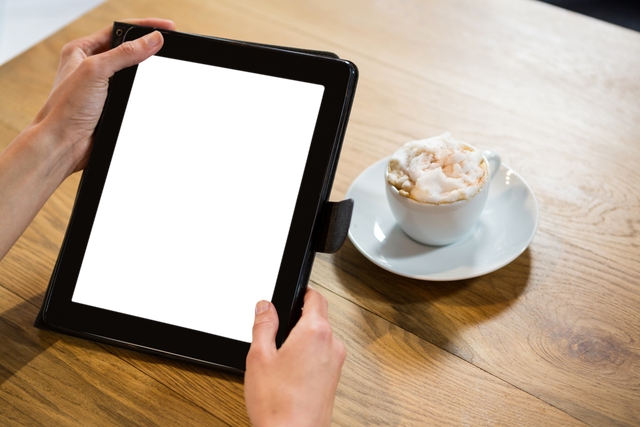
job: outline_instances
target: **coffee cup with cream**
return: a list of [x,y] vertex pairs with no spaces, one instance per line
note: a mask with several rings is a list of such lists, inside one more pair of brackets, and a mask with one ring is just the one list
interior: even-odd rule
[[401,229],[410,237],[420,243],[436,246],[451,244],[461,239],[473,230],[481,215],[487,200],[491,177],[499,168],[501,163],[500,156],[491,150],[480,151],[469,144],[455,140],[448,132],[439,136],[407,143],[392,155],[385,170],[385,184],[387,197],[391,211]]

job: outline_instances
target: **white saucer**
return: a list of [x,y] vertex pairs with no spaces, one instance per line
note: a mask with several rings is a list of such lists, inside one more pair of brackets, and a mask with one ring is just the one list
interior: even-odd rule
[[539,217],[539,208],[532,190],[519,174],[504,164],[493,178],[487,203],[477,226],[462,240],[447,246],[437,247],[422,245],[409,238],[397,225],[387,203],[383,170],[388,161],[386,157],[368,168],[355,179],[345,197],[354,199],[355,204],[349,234],[349,238],[362,254],[380,267],[397,274],[415,279],[439,281],[462,280],[490,273],[508,264],[520,255],[530,244],[537,230]]

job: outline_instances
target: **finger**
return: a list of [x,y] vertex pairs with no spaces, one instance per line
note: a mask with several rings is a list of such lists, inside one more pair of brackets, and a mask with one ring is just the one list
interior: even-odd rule
[[[61,59],[54,84],[54,88],[78,67],[79,64],[86,58],[109,50],[113,24],[112,24],[90,35],[70,42],[65,45],[61,52]],[[154,27],[171,30],[175,30],[175,25],[172,21],[156,18],[147,18],[143,19],[128,19],[119,21],[131,24]]]
[[116,72],[128,67],[138,64],[156,53],[161,49],[163,42],[163,37],[159,31],[155,31],[140,38],[124,43],[113,49],[85,60],[95,62],[95,67],[91,67],[97,74],[98,78],[106,79],[112,76]]
[[325,297],[318,292],[314,289],[307,287],[306,293],[305,293],[303,310],[302,314],[303,316],[316,315],[320,316],[325,319],[328,319],[328,302]]
[[275,340],[279,324],[278,316],[274,305],[267,301],[260,301],[256,306],[256,312],[253,329],[253,338],[250,351],[271,352],[276,350]]
[[[87,56],[90,56],[104,52],[109,50],[113,25],[113,23],[92,34],[77,40],[75,43]],[[129,24],[160,28],[170,30],[175,30],[175,23],[169,20],[154,18],[147,18],[143,19],[130,19],[120,20],[119,22],[129,23]]]

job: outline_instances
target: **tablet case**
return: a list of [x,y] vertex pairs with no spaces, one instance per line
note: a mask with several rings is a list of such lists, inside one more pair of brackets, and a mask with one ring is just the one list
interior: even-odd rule
[[[352,198],[338,202],[326,202],[321,214],[318,237],[315,250],[322,253],[334,253],[338,251],[347,237],[352,215],[354,203]],[[339,58],[335,53],[278,46],[218,38],[218,39],[247,45],[260,46],[303,53],[311,55]],[[116,47],[122,43],[126,31],[132,24],[114,22],[111,41],[111,48]],[[71,335],[66,331],[62,331],[45,323],[43,315],[44,307],[44,302],[33,324],[35,328]],[[309,262],[304,275],[304,283],[308,282],[313,262]],[[46,291],[44,300],[46,301],[51,290],[51,281]],[[191,362],[188,358],[173,357],[179,360]],[[163,357],[167,357],[165,353],[156,353]],[[112,346],[115,342],[104,341]],[[328,187],[332,187],[333,177]],[[54,273],[58,266],[57,262],[54,268]],[[149,353],[156,354],[152,349]],[[87,339],[84,335],[80,338]]]

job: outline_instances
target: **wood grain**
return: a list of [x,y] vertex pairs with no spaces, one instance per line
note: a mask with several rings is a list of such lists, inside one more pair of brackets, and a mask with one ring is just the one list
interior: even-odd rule
[[2,365],[0,372],[0,417],[3,425],[76,425],[80,426],[101,425],[147,425],[151,426],[178,425],[227,425],[160,383],[154,380],[94,343],[57,334],[39,331],[31,326],[38,310],[29,302],[21,299],[0,287],[0,358]]
[[483,371],[475,368],[443,350],[396,326],[374,314],[330,293],[324,292],[332,307],[330,318],[337,336],[345,342],[348,355],[336,400],[334,420],[337,424],[346,426],[365,425],[514,425],[583,425],[582,423]]
[[[339,294],[405,330],[409,331],[591,425],[634,424],[638,416],[638,369],[640,362],[637,333],[638,314],[633,312],[634,302],[626,299],[627,293],[618,293],[615,287],[591,289],[587,274],[577,278],[566,278],[563,272],[544,274],[532,273],[534,260],[553,262],[553,255],[544,255],[531,249],[501,271],[481,278],[449,283],[431,283],[400,278],[379,268],[362,270],[369,262],[348,242],[335,258],[321,256],[316,263],[323,267],[314,270],[311,282],[328,287]],[[611,301],[616,301],[617,309],[611,310]],[[544,240],[539,234],[535,240]]]
[[[311,280],[330,301],[333,328],[347,346],[348,354],[334,409],[333,425],[639,425],[640,417],[640,200],[635,187],[640,175],[640,34],[528,0],[399,0],[365,1],[222,0],[218,1],[116,0],[107,2],[0,68],[0,150],[26,126],[47,98],[63,44],[124,17],[158,16],[173,19],[182,31],[261,42],[333,51],[359,65],[361,79],[331,198],[340,200],[360,172],[407,141],[446,132],[482,148],[492,148],[532,186],[542,210],[539,231],[529,249],[507,267],[480,278],[450,283],[420,282],[396,276],[369,263],[349,241],[337,255],[318,255]],[[129,425],[248,425],[240,378],[196,367],[35,330],[30,326],[47,284],[65,231],[79,179],[77,173],[62,184],[0,266],[0,425]]]
[[[481,100],[473,107],[504,118],[496,123],[514,120],[491,132],[528,131],[520,148],[505,142],[499,151],[527,177],[540,200],[543,213],[540,229],[543,251],[535,251],[537,263],[552,271],[542,282],[518,265],[476,281],[485,285],[468,297],[473,305],[492,304],[492,289],[517,275],[526,279],[510,286],[522,286],[527,295],[508,308],[514,315],[500,315],[496,322],[462,316],[456,300],[452,310],[439,309],[462,329],[471,322],[492,327],[487,338],[482,328],[472,328],[466,351],[459,355],[590,423],[640,422],[638,405],[640,316],[638,312],[640,273],[638,222],[640,206],[637,190],[639,150],[625,150],[623,162],[616,150],[638,141],[640,56],[621,55],[623,49],[639,53],[640,35],[628,31],[630,38],[618,46],[619,33],[605,24],[594,22],[578,27],[540,24],[549,8],[531,4],[501,10],[504,22],[514,16],[525,17],[527,12],[544,11],[533,20],[520,19],[499,31],[510,31],[510,38],[492,46],[502,36],[488,28],[496,23],[478,4],[468,16],[459,14],[454,2],[395,2],[384,17],[361,2],[352,2],[349,7],[362,8],[365,15],[358,23],[377,30],[372,34],[359,31],[340,17],[321,13],[331,2],[319,6],[280,0],[278,9],[252,1],[252,9],[278,22],[326,38],[351,50],[357,63],[368,65],[364,56],[387,59],[388,75],[400,67],[413,77],[423,65],[430,75],[418,82],[389,78],[376,79],[371,86],[386,87],[393,96],[364,100],[375,124],[393,136],[401,116],[431,117],[435,114],[421,114],[435,101],[451,97],[435,96],[428,80],[436,81],[442,92],[463,92]],[[386,287],[373,311],[386,311],[385,317],[424,337],[434,334],[415,322],[430,316],[414,289]],[[389,285],[380,281],[379,271],[366,275],[366,261],[356,264],[354,250],[343,264],[340,256],[324,258],[356,277],[368,277],[357,287],[342,285],[346,278],[332,274],[327,286],[365,307],[364,288]],[[418,12],[429,6],[443,22],[431,21],[414,28],[407,37],[398,37],[408,16],[428,16]],[[487,53],[481,72],[470,81],[467,75],[456,74],[459,60],[476,67],[477,61],[469,59],[475,50]],[[361,140],[356,136],[354,145],[361,143],[360,158],[367,156],[364,145],[374,146],[375,154],[366,164],[393,151],[380,155],[379,148],[390,145],[371,138]],[[441,42],[459,27],[470,34],[468,45],[460,40]],[[414,139],[420,125],[402,122],[400,127]],[[411,99],[401,101],[396,93],[409,93],[409,84],[414,88]],[[354,175],[336,181],[336,189],[346,190],[341,185],[352,181]],[[406,41],[417,56],[406,55],[400,44]],[[410,307],[392,305],[397,298],[411,302]],[[566,383],[579,393],[580,399],[567,394]],[[542,174],[530,169],[548,163]],[[454,98],[445,108],[455,111],[457,104]],[[520,40],[526,38],[530,46],[524,52]],[[386,273],[385,279],[404,282]],[[567,13],[565,25],[575,18]],[[529,40],[533,32],[542,40]],[[316,17],[311,26],[296,23],[309,22]],[[443,37],[433,37],[442,28]],[[362,86],[368,84],[363,71]],[[474,40],[473,32],[484,36]],[[329,269],[316,269],[319,275]],[[597,30],[597,40],[590,30]],[[543,383],[536,379],[551,378]],[[598,67],[604,61],[609,67]]]

